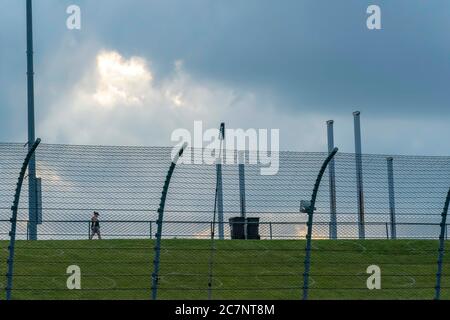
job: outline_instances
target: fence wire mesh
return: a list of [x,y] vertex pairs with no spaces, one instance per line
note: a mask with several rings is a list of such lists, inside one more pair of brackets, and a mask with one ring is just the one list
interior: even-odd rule
[[[171,160],[172,147],[120,147],[41,144],[36,151],[36,173],[41,182],[41,205],[33,209],[42,213],[42,220],[37,229],[38,241],[30,241],[29,225],[28,176],[24,183],[19,203],[12,295],[16,299],[150,299],[151,293],[157,213],[165,179]],[[278,172],[274,175],[261,175],[261,169],[268,166],[261,163],[258,152],[246,152],[245,171],[245,202],[243,198],[238,164],[225,161],[222,166],[223,220],[214,219],[217,169],[215,163],[183,163],[186,159],[197,160],[210,150],[187,149],[171,180],[164,212],[158,292],[158,299],[245,299],[300,299],[302,295],[307,214],[300,212],[300,201],[310,199],[313,186],[326,153],[296,152],[272,153],[272,159],[278,159]],[[363,184],[364,240],[360,236],[356,165],[356,154],[338,153],[334,159],[336,222],[332,220],[330,180],[328,169],[319,188],[312,231],[310,298],[340,299],[345,298],[431,299],[434,295],[441,213],[450,183],[450,157],[408,156],[392,156],[392,181],[389,176],[387,155],[361,155]],[[11,211],[18,175],[27,151],[26,145],[0,142],[0,280],[0,287],[5,288],[6,280]],[[381,268],[381,290],[367,290],[366,281],[370,275],[366,271],[371,264]],[[79,266],[81,271],[81,290],[69,290],[67,268],[73,265]],[[442,277],[442,298],[450,298],[450,262],[444,259]],[[92,231],[90,219],[93,211],[100,212],[101,241],[88,240]],[[233,228],[250,238],[246,240],[231,240]],[[244,214],[248,220],[243,223],[229,221]],[[237,151],[227,151],[227,157],[237,159]],[[329,238],[336,226],[336,239]],[[223,240],[218,232],[223,225]]]

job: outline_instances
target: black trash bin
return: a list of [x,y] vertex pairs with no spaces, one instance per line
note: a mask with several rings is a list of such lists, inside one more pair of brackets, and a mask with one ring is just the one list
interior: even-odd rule
[[234,217],[229,219],[230,226],[231,232],[231,239],[246,239],[245,230],[245,226],[247,229],[247,239],[258,240],[260,239],[259,230],[259,218],[248,218],[246,219],[242,217]]
[[247,218],[247,239],[258,240],[260,239],[259,230],[259,218]]
[[231,239],[245,239],[245,231],[244,227],[245,223],[245,218],[241,217],[234,217],[229,219],[230,226],[231,232]]

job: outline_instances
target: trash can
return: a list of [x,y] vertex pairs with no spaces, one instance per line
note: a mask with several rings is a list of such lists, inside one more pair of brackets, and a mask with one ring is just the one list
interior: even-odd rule
[[247,218],[247,239],[256,240],[260,240],[259,229],[259,218]]
[[231,234],[231,239],[245,239],[245,231],[244,227],[245,223],[245,218],[241,217],[234,217],[229,219]]
[[231,232],[231,239],[246,239],[245,228],[246,226],[247,230],[247,239],[258,240],[260,239],[259,230],[259,218],[248,218],[246,219],[242,217],[234,217],[229,219],[230,226]]

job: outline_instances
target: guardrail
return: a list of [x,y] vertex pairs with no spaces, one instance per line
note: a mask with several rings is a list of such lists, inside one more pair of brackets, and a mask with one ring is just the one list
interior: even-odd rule
[[[100,222],[101,228],[101,235],[103,239],[154,239],[157,225],[155,220],[104,220]],[[89,239],[91,231],[91,222],[87,220],[44,220],[38,227],[38,237],[42,240],[80,240]],[[260,238],[265,240],[288,239],[305,239],[306,233],[306,221],[287,222],[263,221],[258,223],[259,233]],[[210,239],[213,221],[165,221],[165,229],[162,235],[163,238],[183,238]],[[397,229],[397,239],[436,239],[439,234],[440,223],[397,222],[395,225]],[[391,222],[366,222],[367,239],[391,239]],[[338,239],[358,239],[358,222],[338,222],[336,226],[338,233]],[[313,239],[328,239],[329,222],[313,222]],[[28,240],[28,220],[17,220],[17,229],[16,236],[18,240]],[[0,220],[0,240],[8,240],[10,220]],[[225,239],[231,239],[231,222],[223,222]],[[448,222],[445,226],[445,239],[448,240]],[[216,229],[221,223],[215,222]],[[253,225],[254,221],[246,224]]]

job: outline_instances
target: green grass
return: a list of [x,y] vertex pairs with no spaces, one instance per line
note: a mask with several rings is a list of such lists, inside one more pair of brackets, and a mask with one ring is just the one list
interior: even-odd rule
[[[16,249],[13,299],[149,299],[153,266],[154,242],[150,240],[140,240],[60,241],[17,241]],[[434,293],[438,242],[426,240],[313,240],[310,299],[433,299]],[[213,299],[300,299],[303,280],[305,242],[298,240],[268,240],[254,241],[226,240],[215,242],[212,294]],[[208,274],[211,242],[207,240],[166,239],[162,241],[161,264],[158,299],[207,299]],[[382,290],[367,290],[366,285],[366,268],[373,264],[380,266],[382,274]],[[82,275],[82,290],[68,290],[66,286],[66,268],[70,265],[79,265]],[[8,242],[0,241],[0,286],[5,287],[6,262]],[[450,264],[444,264],[443,287],[450,287]],[[442,288],[442,299],[450,299],[450,289]],[[5,299],[4,290],[0,298]]]

